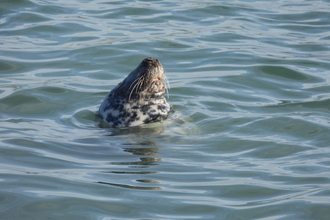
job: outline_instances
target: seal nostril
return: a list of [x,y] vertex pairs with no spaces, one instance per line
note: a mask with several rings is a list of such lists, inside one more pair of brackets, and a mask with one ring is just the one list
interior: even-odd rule
[[146,58],[142,61],[149,63],[160,63],[159,60],[154,58],[149,57],[147,58]]
[[149,57],[144,59],[140,65],[134,70],[120,83],[109,93],[102,103],[99,109],[99,113],[104,121],[115,126],[123,126],[127,127],[140,125],[142,124],[161,120],[166,118],[170,111],[170,106],[164,97],[166,87],[162,80],[167,78],[164,74],[164,70],[160,62],[156,59]]

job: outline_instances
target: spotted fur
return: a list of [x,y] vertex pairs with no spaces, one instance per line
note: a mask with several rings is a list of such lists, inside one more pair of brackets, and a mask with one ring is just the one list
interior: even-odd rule
[[162,120],[167,118],[170,111],[170,106],[165,99],[164,95],[166,88],[163,82],[166,79],[164,73],[163,67],[157,59],[151,58],[145,58],[137,68],[133,71],[106,96],[99,109],[99,113],[103,120],[112,125],[118,127],[129,127]]

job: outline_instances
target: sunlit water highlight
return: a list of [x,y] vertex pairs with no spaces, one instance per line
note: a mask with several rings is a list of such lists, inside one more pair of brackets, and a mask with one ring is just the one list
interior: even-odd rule
[[[271,1],[82,1],[2,0],[0,6],[0,202],[1,219],[247,219],[297,219],[330,220],[330,50],[330,2],[325,0],[307,1],[283,0]],[[137,128],[121,129],[102,126],[96,112],[104,96],[146,57],[156,57],[162,62],[171,86],[168,100],[176,111],[169,120]]]

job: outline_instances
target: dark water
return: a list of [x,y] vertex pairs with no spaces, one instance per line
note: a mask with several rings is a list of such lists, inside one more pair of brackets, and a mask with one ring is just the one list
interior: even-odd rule
[[[127,1],[83,1],[1,0],[0,8],[0,219],[43,219],[251,219],[330,220],[330,1]],[[96,112],[104,96],[146,57],[157,57],[165,68],[171,87],[168,101],[176,111],[170,120],[139,128],[119,129],[100,126]]]

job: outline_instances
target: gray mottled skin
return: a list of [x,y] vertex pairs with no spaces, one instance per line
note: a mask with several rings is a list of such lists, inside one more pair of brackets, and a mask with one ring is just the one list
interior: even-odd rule
[[158,60],[153,58],[146,58],[140,63],[138,67],[134,70],[106,96],[99,109],[99,113],[103,120],[114,126],[121,127],[126,127],[137,126],[146,123],[163,120],[167,117],[170,111],[170,106],[164,97],[165,90],[164,77],[164,69]]

